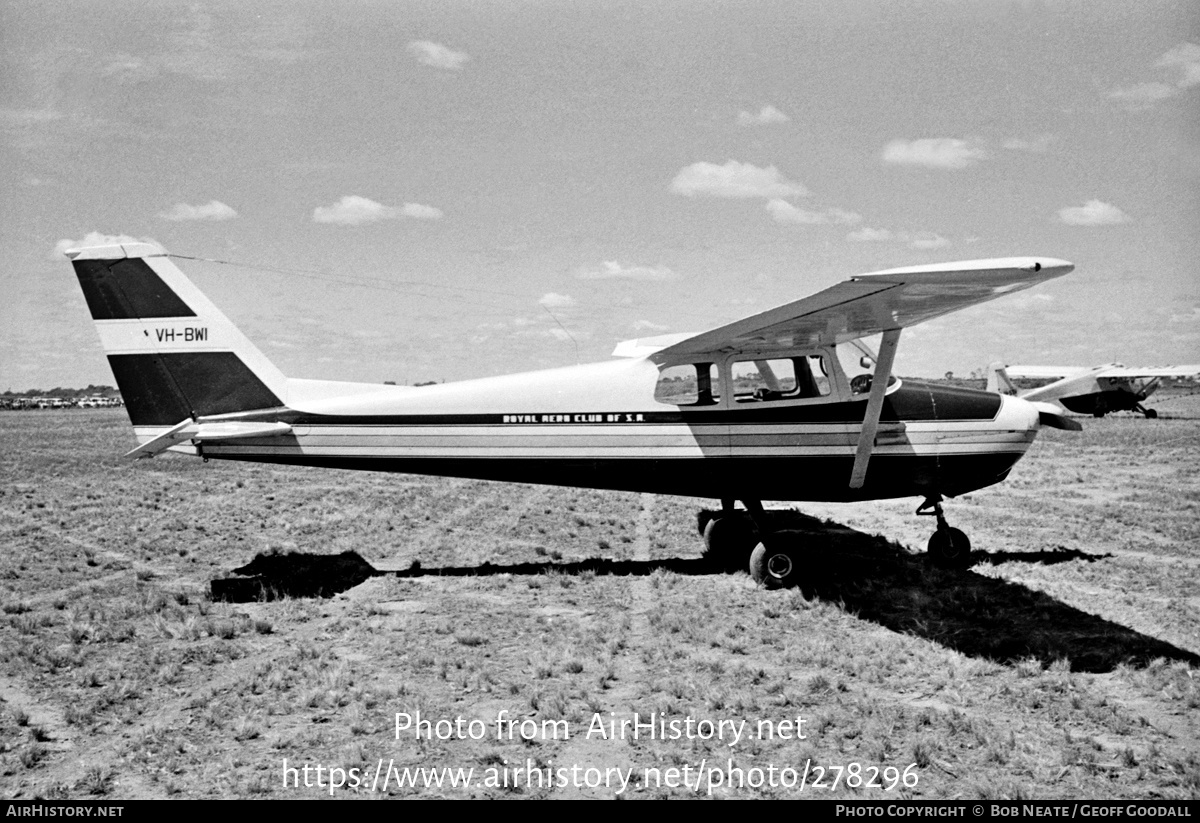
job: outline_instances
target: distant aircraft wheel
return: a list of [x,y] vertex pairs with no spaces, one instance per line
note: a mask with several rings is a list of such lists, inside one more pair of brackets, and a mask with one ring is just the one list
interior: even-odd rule
[[759,543],[750,555],[749,568],[751,576],[755,582],[767,589],[777,589],[795,586],[800,581],[801,569],[801,550],[797,542],[799,535],[793,532],[781,531],[771,535],[769,539],[770,547],[765,543]]
[[927,548],[928,554],[934,564],[946,568],[966,568],[970,563],[971,545],[968,537],[962,530],[951,527],[937,530],[929,540]]
[[1146,419],[1157,419],[1158,415],[1157,411],[1154,409],[1147,409],[1143,412]]
[[711,518],[705,527],[703,558],[716,569],[723,571],[738,571],[745,568],[751,553],[758,541],[758,534],[751,520],[743,513]]

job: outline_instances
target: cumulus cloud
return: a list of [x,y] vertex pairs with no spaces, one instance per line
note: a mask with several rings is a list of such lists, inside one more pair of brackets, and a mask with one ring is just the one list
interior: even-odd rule
[[1200,45],[1186,41],[1163,54],[1153,65],[1165,75],[1165,80],[1140,82],[1115,88],[1108,95],[1111,99],[1115,99],[1136,107],[1144,107],[1175,96],[1187,89],[1200,85]]
[[336,203],[330,206],[317,207],[313,213],[313,222],[343,225],[354,225],[406,218],[425,219],[440,219],[444,212],[434,207],[412,203],[406,203],[400,207],[387,206],[361,196],[349,195],[343,197]]
[[160,218],[173,222],[194,221],[221,221],[235,218],[239,215],[233,208],[217,200],[213,200],[206,204],[196,206],[183,203],[179,203],[159,214]]
[[149,238],[137,238],[127,235],[110,235],[93,231],[78,240],[62,239],[55,244],[51,257],[56,261],[60,261],[67,250],[99,246],[115,245],[137,243],[144,243],[152,245],[162,250],[162,245]]
[[617,261],[604,261],[599,268],[584,268],[577,271],[576,276],[586,280],[600,280],[615,279],[636,280],[658,282],[672,282],[681,279],[681,275],[664,266],[653,267],[634,265],[623,265]]
[[670,188],[673,193],[688,196],[698,195],[725,198],[781,198],[807,195],[805,186],[785,179],[774,166],[762,168],[732,160],[722,165],[705,162],[694,163],[681,169],[672,182]]
[[1002,143],[1002,147],[1007,150],[1022,151],[1026,151],[1036,153],[1046,153],[1056,138],[1053,134],[1043,134],[1031,139],[1018,138],[1016,137],[1007,139]]
[[669,326],[664,325],[645,320],[637,320],[632,325],[633,330],[639,332],[644,331],[663,332],[668,330]]
[[401,216],[419,219],[429,219],[434,220],[442,218],[444,214],[440,209],[427,205],[412,203],[405,203],[400,209]]
[[1110,98],[1137,105],[1149,105],[1177,94],[1177,89],[1170,85],[1159,82],[1145,82],[1126,86],[1118,87],[1109,94]]
[[744,110],[738,114],[737,121],[740,126],[751,126],[790,122],[791,118],[773,106],[768,105],[761,108],[757,115]]
[[448,70],[460,70],[465,62],[471,58],[466,53],[455,51],[439,43],[428,41],[413,41],[408,44],[408,51],[422,64]]
[[888,242],[903,243],[912,248],[925,250],[941,248],[951,245],[951,241],[933,232],[917,232],[895,231],[865,227],[849,233],[846,239],[855,242]]
[[539,305],[549,309],[562,308],[567,308],[576,305],[575,299],[569,296],[553,292],[548,292],[541,297],[538,301]]
[[783,223],[813,225],[842,224],[853,224],[862,220],[861,215],[837,208],[829,208],[819,211],[802,210],[782,199],[771,199],[766,206],[767,210],[777,222]]
[[1190,88],[1200,84],[1200,45],[1190,42],[1186,42],[1167,52],[1156,62],[1155,66],[1175,74],[1175,83],[1178,88],[1183,89]]
[[864,227],[848,234],[846,239],[857,242],[887,242],[896,239],[894,233],[889,230],[883,229],[876,229],[868,227]]
[[1168,322],[1174,324],[1181,323],[1196,324],[1200,324],[1200,306],[1191,306],[1190,311],[1186,308],[1182,308],[1178,311],[1173,311],[1169,316]]
[[927,138],[908,141],[900,139],[894,140],[887,144],[882,153],[883,162],[896,164],[925,166],[930,168],[953,169],[965,168],[987,157],[987,153],[981,148],[961,139],[951,138]]
[[910,235],[908,239],[908,243],[910,247],[918,249],[931,249],[942,248],[950,245],[950,241],[940,235],[930,232],[918,232]]
[[1093,226],[1110,225],[1128,222],[1132,219],[1116,206],[1097,200],[1089,200],[1085,205],[1077,207],[1067,207],[1060,209],[1057,213],[1058,219],[1065,224],[1081,226]]
[[60,120],[65,117],[63,113],[52,108],[47,107],[38,109],[26,109],[0,108],[0,125],[13,126],[40,125]]

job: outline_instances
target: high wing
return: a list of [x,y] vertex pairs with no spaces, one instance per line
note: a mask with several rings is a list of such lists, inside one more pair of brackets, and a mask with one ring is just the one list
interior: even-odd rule
[[1200,364],[1178,366],[1130,368],[1115,364],[1113,366],[1107,367],[1097,373],[1096,377],[1123,378],[1184,377],[1200,374]]
[[1114,363],[1089,367],[1063,366],[1044,366],[1036,365],[1030,366],[1020,365],[1006,366],[1005,371],[1009,377],[1035,379],[1058,379],[1068,377],[1077,377],[1085,375],[1097,376],[1102,370],[1117,368],[1122,368],[1121,364]]
[[1031,366],[1017,365],[1005,367],[1009,377],[1028,378],[1057,378],[1088,374],[1094,377],[1125,378],[1176,377],[1185,377],[1200,374],[1200,364],[1159,367],[1128,367],[1118,363],[1114,363],[1093,367]]
[[774,350],[834,345],[881,333],[882,337],[849,483],[851,488],[862,488],[875,443],[875,438],[890,374],[902,329],[1067,274],[1075,268],[1071,263],[1053,258],[1018,257],[898,268],[857,276],[808,297],[682,340],[665,336],[651,340],[634,340],[618,345],[614,355],[647,356],[660,363],[678,357],[707,356],[717,353],[750,351],[767,356]]
[[810,296],[676,342],[657,337],[668,345],[654,350],[651,340],[630,341],[617,347],[617,353],[656,351],[655,359],[722,351],[753,350],[758,351],[834,344],[908,327],[1069,273],[1075,267],[1069,262],[1051,258],[1020,257],[969,261],[891,269],[857,276]]
[[1005,369],[1007,377],[1030,378],[1061,378],[1037,389],[1020,392],[1022,398],[1032,401],[1051,401],[1115,390],[1150,393],[1161,377],[1185,377],[1200,373],[1200,365],[1138,368],[1130,368],[1116,363],[1089,368],[1049,366],[1012,366]]

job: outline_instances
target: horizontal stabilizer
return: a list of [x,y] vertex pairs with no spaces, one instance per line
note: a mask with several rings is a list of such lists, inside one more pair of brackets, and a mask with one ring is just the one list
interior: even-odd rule
[[1041,402],[1032,402],[1033,406],[1038,410],[1040,425],[1070,431],[1081,431],[1083,427],[1078,421],[1065,416],[1057,406],[1051,403]]
[[124,456],[136,458],[152,457],[178,443],[189,440],[198,443],[234,440],[244,438],[277,436],[290,433],[293,429],[290,425],[280,422],[221,422],[199,423],[188,418],[166,432],[129,452]]

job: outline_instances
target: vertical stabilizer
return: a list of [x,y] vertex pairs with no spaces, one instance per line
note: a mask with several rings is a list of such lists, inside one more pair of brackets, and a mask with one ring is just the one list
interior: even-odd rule
[[68,250],[65,254],[70,258],[134,427],[175,426],[187,418],[280,407],[286,399],[286,378],[181,272],[161,249],[148,244],[124,244]]
[[988,366],[988,375],[986,389],[987,391],[1006,395],[1018,395],[1016,387],[1008,376],[1005,365],[1000,362],[994,362]]

